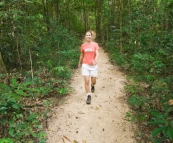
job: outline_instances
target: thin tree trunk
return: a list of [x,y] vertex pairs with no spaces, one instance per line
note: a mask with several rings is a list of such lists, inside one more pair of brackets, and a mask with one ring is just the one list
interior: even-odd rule
[[115,26],[115,0],[112,0],[111,5],[111,25],[114,26]]
[[122,38],[123,40],[122,35],[123,37],[122,33],[122,29],[123,17],[122,11],[123,9],[123,5],[122,0],[117,1],[119,2],[119,19],[120,33],[120,38],[119,36],[120,42],[119,40],[120,51],[122,54],[122,48],[123,50],[122,46],[123,48],[122,43]]
[[68,0],[67,3],[68,16],[68,27],[67,25],[69,32],[70,30],[71,27],[70,26],[70,16],[71,18],[70,13],[70,0]]
[[33,80],[33,67],[32,62],[33,64],[32,59],[31,49],[29,47],[29,55],[30,59],[31,71],[31,76]]
[[95,7],[96,11],[95,9],[96,21],[96,31],[98,34],[98,38],[101,38],[102,32],[101,31],[102,17],[102,12],[103,0],[97,0],[95,4]]
[[[13,20],[12,22],[12,26],[13,24],[12,31],[12,35],[13,37],[16,41],[16,49],[15,49],[17,53],[17,60],[19,64],[21,69],[22,69],[22,64],[20,54],[19,48],[18,37],[17,32],[15,33],[16,26],[15,25]],[[12,16],[15,18],[15,15]]]
[[0,68],[1,66],[0,70],[0,74],[7,74],[6,67],[3,61],[1,53],[0,54]]
[[22,71],[22,64],[20,56],[19,47],[18,40],[18,36],[16,36],[16,46],[17,50],[16,48],[18,57],[18,62],[20,66],[20,67]]
[[[131,14],[131,0],[128,0],[128,13],[130,17],[132,16],[130,16]],[[129,31],[131,37],[131,35],[131,17],[129,21],[128,23],[130,26]],[[129,38],[129,42],[130,44],[130,39],[132,38]]]
[[56,19],[57,20],[59,21],[59,1],[57,1],[55,5],[55,7]]
[[0,68],[1,66],[0,70],[0,74],[6,75],[0,78],[0,82],[3,82],[7,84],[8,82],[8,74],[6,70],[6,67],[3,61],[3,59],[1,53],[0,54]]
[[44,11],[44,20],[46,21],[47,25],[47,31],[50,31],[49,25],[49,21],[48,8],[47,0],[42,0],[43,7]]
[[84,0],[83,1],[83,12],[84,22],[85,32],[87,30],[87,26],[86,17],[86,9],[85,5]]

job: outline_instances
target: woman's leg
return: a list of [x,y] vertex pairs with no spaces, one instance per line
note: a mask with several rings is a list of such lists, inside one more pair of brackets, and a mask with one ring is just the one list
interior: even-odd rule
[[96,83],[96,77],[91,77],[91,92],[93,93],[95,91],[95,87],[94,86]]
[[94,85],[96,84],[96,77],[91,77],[91,84]]
[[90,76],[84,76],[85,85],[85,89],[87,94],[90,93]]
[[86,103],[89,104],[91,103],[91,99],[90,88],[90,76],[84,76],[85,84],[85,91],[86,89],[87,98]]

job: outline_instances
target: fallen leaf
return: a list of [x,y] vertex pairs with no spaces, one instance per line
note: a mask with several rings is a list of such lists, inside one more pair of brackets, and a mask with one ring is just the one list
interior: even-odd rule
[[62,138],[63,142],[64,143],[65,143],[64,138]]
[[96,106],[95,110],[99,110],[98,106],[97,108]]
[[75,139],[73,142],[74,143],[78,143]]
[[80,111],[79,110],[78,114],[86,114],[84,112]]
[[68,138],[69,137],[64,136],[63,135],[64,138],[70,142],[72,141]]

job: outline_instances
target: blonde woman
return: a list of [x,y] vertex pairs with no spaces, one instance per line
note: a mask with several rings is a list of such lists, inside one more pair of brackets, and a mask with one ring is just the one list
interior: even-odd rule
[[[97,61],[98,57],[98,53],[99,47],[98,45],[94,40],[96,37],[95,33],[92,31],[87,31],[84,38],[83,43],[81,46],[81,52],[78,65],[78,68],[81,68],[82,66],[82,75],[84,76],[85,88],[87,98],[86,103],[89,104],[91,103],[91,95],[90,90],[93,93],[95,90],[96,79],[98,71]],[[91,82],[90,84],[90,80],[91,78]]]

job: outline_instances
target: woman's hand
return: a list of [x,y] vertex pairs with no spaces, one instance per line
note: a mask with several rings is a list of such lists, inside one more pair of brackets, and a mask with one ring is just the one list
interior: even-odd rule
[[97,63],[94,59],[92,62],[93,67],[94,66],[98,64]]
[[78,68],[81,68],[82,66],[82,64],[78,64]]

